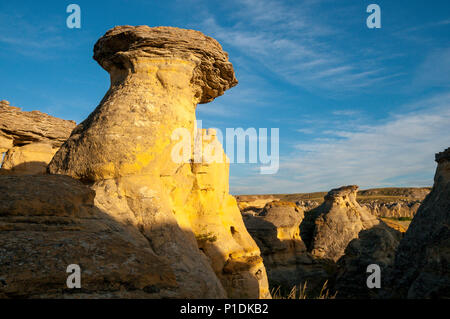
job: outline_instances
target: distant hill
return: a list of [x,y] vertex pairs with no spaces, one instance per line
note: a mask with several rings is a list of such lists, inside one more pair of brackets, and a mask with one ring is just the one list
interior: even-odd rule
[[[357,201],[363,203],[370,201],[376,200],[380,202],[391,202],[400,200],[409,201],[417,200],[422,201],[431,190],[431,187],[416,188],[414,187],[408,187],[406,188],[377,188],[362,190],[359,191],[357,197]],[[235,196],[238,202],[252,202],[258,200],[278,200],[294,202],[300,201],[311,200],[319,202],[322,202],[324,197],[328,193],[324,191],[324,192],[303,193],[283,194],[244,195],[237,195]]]

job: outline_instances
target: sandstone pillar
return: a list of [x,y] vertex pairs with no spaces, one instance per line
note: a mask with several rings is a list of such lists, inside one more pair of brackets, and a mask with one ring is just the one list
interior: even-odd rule
[[[94,57],[104,69],[110,73],[111,86],[102,101],[89,117],[76,128],[70,137],[54,157],[48,168],[50,173],[69,175],[91,184],[96,193],[96,205],[125,224],[136,227],[145,235],[156,254],[166,257],[170,262],[178,283],[193,297],[268,297],[267,279],[258,248],[246,231],[236,204],[228,193],[228,166],[221,166],[221,180],[214,180],[214,174],[210,175],[213,183],[226,183],[226,187],[208,194],[199,194],[199,178],[194,162],[180,163],[172,160],[171,153],[177,141],[172,140],[172,134],[176,129],[183,128],[192,133],[190,138],[192,142],[196,133],[195,122],[195,108],[197,104],[209,102],[237,83],[232,66],[218,42],[197,31],[166,27],[150,28],[146,26],[121,26],[110,30],[95,44]],[[214,248],[200,250],[204,228],[217,231]],[[233,226],[244,239],[235,240],[231,245],[227,243],[232,237],[231,228],[226,231],[230,236],[224,236],[224,230],[228,225]],[[240,268],[234,265],[237,260],[243,264]],[[222,226],[213,226],[212,220]],[[239,279],[239,284],[233,283],[233,279]],[[230,275],[221,275],[228,270]]]

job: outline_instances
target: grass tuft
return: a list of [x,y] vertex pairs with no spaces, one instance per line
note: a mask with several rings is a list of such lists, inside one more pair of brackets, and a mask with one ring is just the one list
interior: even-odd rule
[[297,285],[293,286],[289,293],[285,296],[281,291],[280,286],[271,290],[271,294],[273,299],[335,299],[337,292],[332,295],[327,287],[328,281],[325,281],[321,289],[319,294],[316,296],[308,296],[306,291],[307,287],[307,282],[302,284],[297,287]]

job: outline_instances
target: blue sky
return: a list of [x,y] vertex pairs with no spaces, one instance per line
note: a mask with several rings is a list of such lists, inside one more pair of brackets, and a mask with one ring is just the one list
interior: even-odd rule
[[[450,2],[446,0],[413,0],[407,1],[317,0],[275,1],[264,0],[228,1],[197,0],[169,1],[75,1],[1,1],[0,6],[0,97],[28,111],[37,109],[55,116],[80,122],[96,107],[109,87],[109,76],[92,58],[93,45],[109,28],[120,25],[174,26],[199,30],[217,39],[228,53],[240,83],[210,104],[198,105],[197,114],[204,127],[231,128],[280,128],[280,169],[276,175],[260,175],[257,164],[231,164],[230,189],[232,193],[284,193],[322,191],[348,184],[357,184],[361,187],[431,186],[435,169],[434,154],[450,146]],[[381,7],[382,29],[368,29],[366,25],[366,7],[373,2]],[[66,24],[66,8],[71,2],[81,6],[81,29],[67,29]]]

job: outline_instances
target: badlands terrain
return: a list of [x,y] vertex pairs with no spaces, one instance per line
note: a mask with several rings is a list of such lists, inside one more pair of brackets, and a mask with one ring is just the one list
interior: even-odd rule
[[[94,59],[110,74],[111,86],[100,103],[82,123],[59,119],[37,111],[25,112],[6,101],[0,101],[0,151],[3,155],[0,171],[0,298],[266,298],[287,296],[293,287],[310,297],[345,298],[450,298],[450,148],[436,154],[437,167],[433,188],[393,188],[361,190],[356,185],[340,186],[322,193],[273,195],[241,195],[235,197],[229,194],[229,167],[226,161],[196,163],[192,160],[180,164],[171,160],[171,152],[175,143],[171,137],[175,129],[184,128],[203,138],[204,147],[219,143],[214,130],[195,128],[195,111],[197,104],[210,102],[238,83],[228,56],[217,41],[197,31],[169,27],[120,26],[107,31],[94,46]],[[82,271],[82,287],[73,289],[66,286],[66,267],[77,263]],[[367,267],[375,263],[381,268],[381,288],[370,289],[366,284]],[[226,156],[219,144],[217,157]]]

